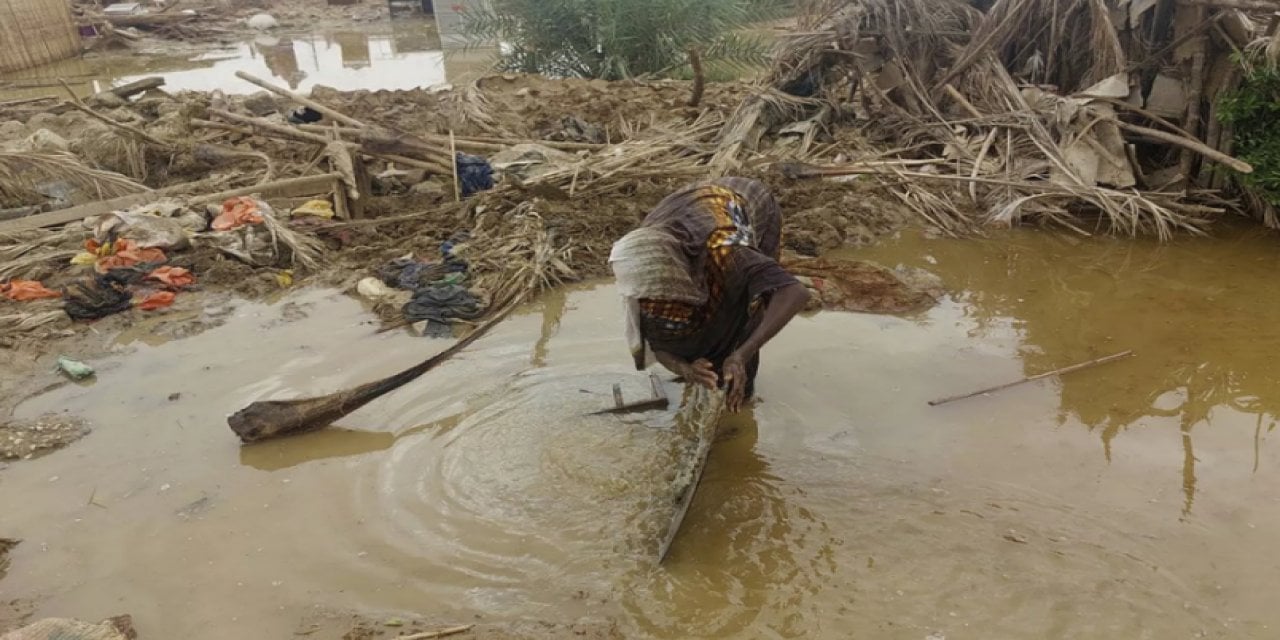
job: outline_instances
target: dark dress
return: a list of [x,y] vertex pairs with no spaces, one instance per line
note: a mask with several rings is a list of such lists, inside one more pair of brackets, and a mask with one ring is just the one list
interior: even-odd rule
[[[708,303],[699,306],[655,300],[641,300],[641,334],[651,349],[669,353],[691,362],[700,358],[710,360],[719,374],[725,361],[757,328],[771,292],[799,282],[778,264],[781,246],[781,210],[763,182],[743,178],[723,178],[687,186],[665,198],[643,221],[642,226],[661,227],[678,239],[693,271],[693,278],[708,290]],[[747,365],[748,382],[746,389],[749,398],[754,392],[754,381],[759,365],[758,353]]]

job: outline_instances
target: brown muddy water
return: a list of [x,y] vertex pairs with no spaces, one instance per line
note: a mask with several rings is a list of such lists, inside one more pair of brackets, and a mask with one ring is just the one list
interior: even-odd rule
[[[1280,298],[1274,295],[1277,237],[1252,230],[1165,245],[1017,230],[980,240],[930,240],[912,233],[855,256],[930,268],[955,291],[938,307],[913,318],[829,313],[798,319],[766,349],[755,411],[726,419],[684,529],[664,567],[653,566],[651,531],[641,524],[671,462],[661,457],[669,413],[624,419],[581,417],[608,404],[610,383],[623,380],[629,397],[646,393],[645,377],[628,369],[615,294],[604,284],[547,297],[445,366],[322,433],[248,447],[238,446],[223,417],[254,399],[320,393],[383,375],[441,347],[429,339],[379,334],[358,303],[333,292],[307,291],[276,305],[244,304],[221,327],[175,343],[147,340],[146,326],[125,337],[133,352],[99,361],[96,383],[53,390],[20,406],[19,416],[66,410],[90,417],[96,430],[69,449],[0,471],[0,535],[24,538],[0,587],[0,599],[36,597],[39,614],[94,619],[129,611],[144,638],[284,638],[316,607],[391,616],[420,613],[457,621],[614,619],[628,638],[1274,638],[1280,617],[1272,596],[1280,586],[1273,540],[1280,527],[1280,449],[1271,443],[1280,395],[1274,357],[1280,344]],[[1138,352],[1131,360],[936,408],[925,402],[1122,350]]]

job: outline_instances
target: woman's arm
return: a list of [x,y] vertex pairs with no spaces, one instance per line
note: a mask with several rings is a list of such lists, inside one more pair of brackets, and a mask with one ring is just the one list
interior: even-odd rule
[[705,359],[699,359],[691,363],[675,355],[660,351],[655,351],[654,356],[663,366],[673,373],[684,378],[686,382],[702,385],[710,389],[716,388],[718,379],[711,362]]
[[774,337],[796,314],[805,308],[810,296],[806,288],[798,282],[777,290],[772,293],[763,313],[763,317],[760,323],[747,339],[725,361],[723,367],[725,383],[728,395],[728,410],[733,411],[740,409],[744,399],[747,380],[746,365],[770,339]]

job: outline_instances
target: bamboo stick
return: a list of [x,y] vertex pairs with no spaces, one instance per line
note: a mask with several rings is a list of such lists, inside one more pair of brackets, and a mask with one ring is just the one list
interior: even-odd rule
[[171,144],[156,138],[134,126],[119,122],[101,114],[84,104],[65,81],[58,80],[70,97],[68,104],[88,115],[110,126],[121,130],[138,139],[160,147],[171,147]]
[[1034,381],[1066,374],[1129,357],[1134,354],[1132,350],[1127,350],[1119,353],[1035,375],[1026,377],[1015,381],[983,389],[969,393],[928,401],[929,406],[937,406],[951,402],[991,393]]
[[236,71],[237,77],[278,95],[286,97],[344,124],[359,128],[366,127],[364,123],[348,116],[334,109],[296,93],[272,84],[243,71]]
[[457,148],[452,129],[449,134],[449,138],[450,142],[452,175],[454,188],[455,202],[461,202],[461,185],[458,171],[457,160]]
[[458,634],[463,633],[472,629],[475,625],[461,625],[435,631],[423,632],[397,638],[391,640],[431,640]]
[[[1146,137],[1152,138],[1178,146],[1183,148],[1185,153],[1198,154],[1245,174],[1252,173],[1254,169],[1250,164],[1223,153],[1195,139],[1171,133],[1127,123],[1117,119],[1111,119],[1121,128]],[[1185,169],[1190,169],[1184,160],[1181,166]],[[1190,182],[1191,175],[1183,174]]]
[[[206,128],[220,129],[248,135],[261,135],[263,131],[284,138],[327,146],[332,140],[324,136],[294,127],[290,127],[223,111],[210,109],[211,114],[246,124],[246,126],[196,119],[189,121],[194,125]],[[449,167],[442,162],[412,158],[403,155],[373,151],[351,142],[342,142],[345,146],[358,149],[362,155],[437,173],[449,173]],[[257,132],[255,128],[263,130]]]

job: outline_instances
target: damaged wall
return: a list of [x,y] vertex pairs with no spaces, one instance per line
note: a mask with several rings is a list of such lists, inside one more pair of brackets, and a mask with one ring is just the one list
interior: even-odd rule
[[0,0],[0,72],[21,70],[72,57],[81,51],[80,37],[72,18],[69,5],[66,0]]

